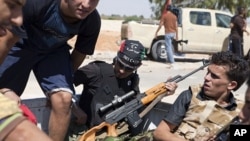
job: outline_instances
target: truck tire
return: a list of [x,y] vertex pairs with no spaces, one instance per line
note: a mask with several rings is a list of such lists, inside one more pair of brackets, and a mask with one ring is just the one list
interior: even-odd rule
[[151,48],[151,55],[153,59],[154,60],[160,62],[166,62],[167,60],[167,53],[166,49],[165,40],[163,39],[157,39],[159,40],[154,40],[152,45]]

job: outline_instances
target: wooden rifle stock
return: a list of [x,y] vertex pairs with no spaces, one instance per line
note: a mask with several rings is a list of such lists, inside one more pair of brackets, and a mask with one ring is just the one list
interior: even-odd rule
[[96,126],[95,126],[82,135],[80,139],[78,140],[81,141],[95,141],[96,137],[96,133],[101,130],[105,127],[107,127],[107,136],[111,136],[115,137],[118,136],[116,130],[116,125],[117,125],[116,123],[112,125],[106,122],[102,122],[100,125]]
[[[202,66],[195,70],[183,76],[178,75],[169,80],[165,82],[160,83],[143,93],[144,96],[138,100],[136,99],[133,100],[125,104],[125,108],[122,106],[119,108],[110,113],[117,113],[117,111],[123,111],[122,108],[126,110],[127,110],[130,104],[134,106],[135,105],[132,104],[138,103],[138,106],[135,106],[136,107],[131,110],[135,111],[142,107],[142,106],[146,105],[150,103],[150,104],[139,116],[140,118],[144,116],[147,112],[151,110],[151,109],[160,99],[166,95],[167,90],[165,86],[166,82],[171,82],[175,81],[176,83],[181,81],[200,70],[201,70],[207,66],[209,64],[203,62],[203,66]],[[105,127],[107,127],[107,136],[111,136],[115,137],[118,136],[116,130],[116,125],[118,124],[113,122],[116,121],[118,122],[121,118],[121,116],[117,115],[118,114],[114,114],[113,115],[118,116],[113,118],[115,119],[114,121],[112,117],[112,123],[109,119],[109,123],[108,120],[103,122],[99,125],[92,128],[82,135],[79,141],[95,141],[95,137],[96,133]],[[123,112],[122,115],[127,114],[127,112]],[[107,107],[107,105],[103,106],[106,107]],[[132,95],[132,91],[131,94],[128,95]],[[108,115],[112,115],[113,114],[110,114]],[[124,118],[126,118],[127,117],[122,117]],[[110,105],[112,104],[107,104]]]

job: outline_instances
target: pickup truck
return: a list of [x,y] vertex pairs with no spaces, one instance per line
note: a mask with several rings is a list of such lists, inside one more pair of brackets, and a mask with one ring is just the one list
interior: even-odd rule
[[[220,51],[228,50],[230,29],[229,25],[231,18],[233,15],[228,12],[217,10],[206,9],[198,8],[179,8],[175,7],[173,10],[178,16],[178,42],[173,42],[174,52],[185,53],[211,54]],[[127,22],[123,22],[121,29],[121,40],[127,39],[131,39],[138,40],[146,47],[147,51],[146,55],[150,58],[156,61],[166,61],[167,56],[165,47],[164,34],[164,27],[162,27],[158,34],[157,38],[154,37],[156,31],[158,27],[159,21],[147,22],[140,22],[131,21]],[[245,55],[248,51],[250,44],[249,36],[246,36],[246,33],[244,33],[244,53]],[[249,28],[246,30],[250,31]]]

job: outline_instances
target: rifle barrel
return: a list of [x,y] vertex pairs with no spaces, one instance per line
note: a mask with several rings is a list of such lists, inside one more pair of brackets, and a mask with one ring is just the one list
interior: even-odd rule
[[103,106],[99,108],[99,112],[102,113],[106,112],[106,111],[112,107],[115,107],[125,100],[131,97],[135,94],[135,91],[133,90],[124,95],[120,97],[116,96],[115,97],[114,101],[113,99],[112,102],[108,103],[108,104]]
[[192,72],[189,73],[184,76],[178,77],[180,78],[174,81],[177,83],[183,80],[193,74],[199,71],[200,70],[201,70],[209,65],[209,63],[207,63],[197,69],[192,71]]

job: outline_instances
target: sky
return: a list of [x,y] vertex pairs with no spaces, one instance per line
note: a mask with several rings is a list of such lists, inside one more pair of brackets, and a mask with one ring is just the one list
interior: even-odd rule
[[146,18],[150,18],[152,12],[150,8],[150,4],[148,0],[100,0],[98,5],[97,8],[101,15],[102,14],[109,15],[116,14],[114,15],[119,15],[124,16],[122,15],[130,16],[135,15],[139,16],[143,15],[145,19]]

